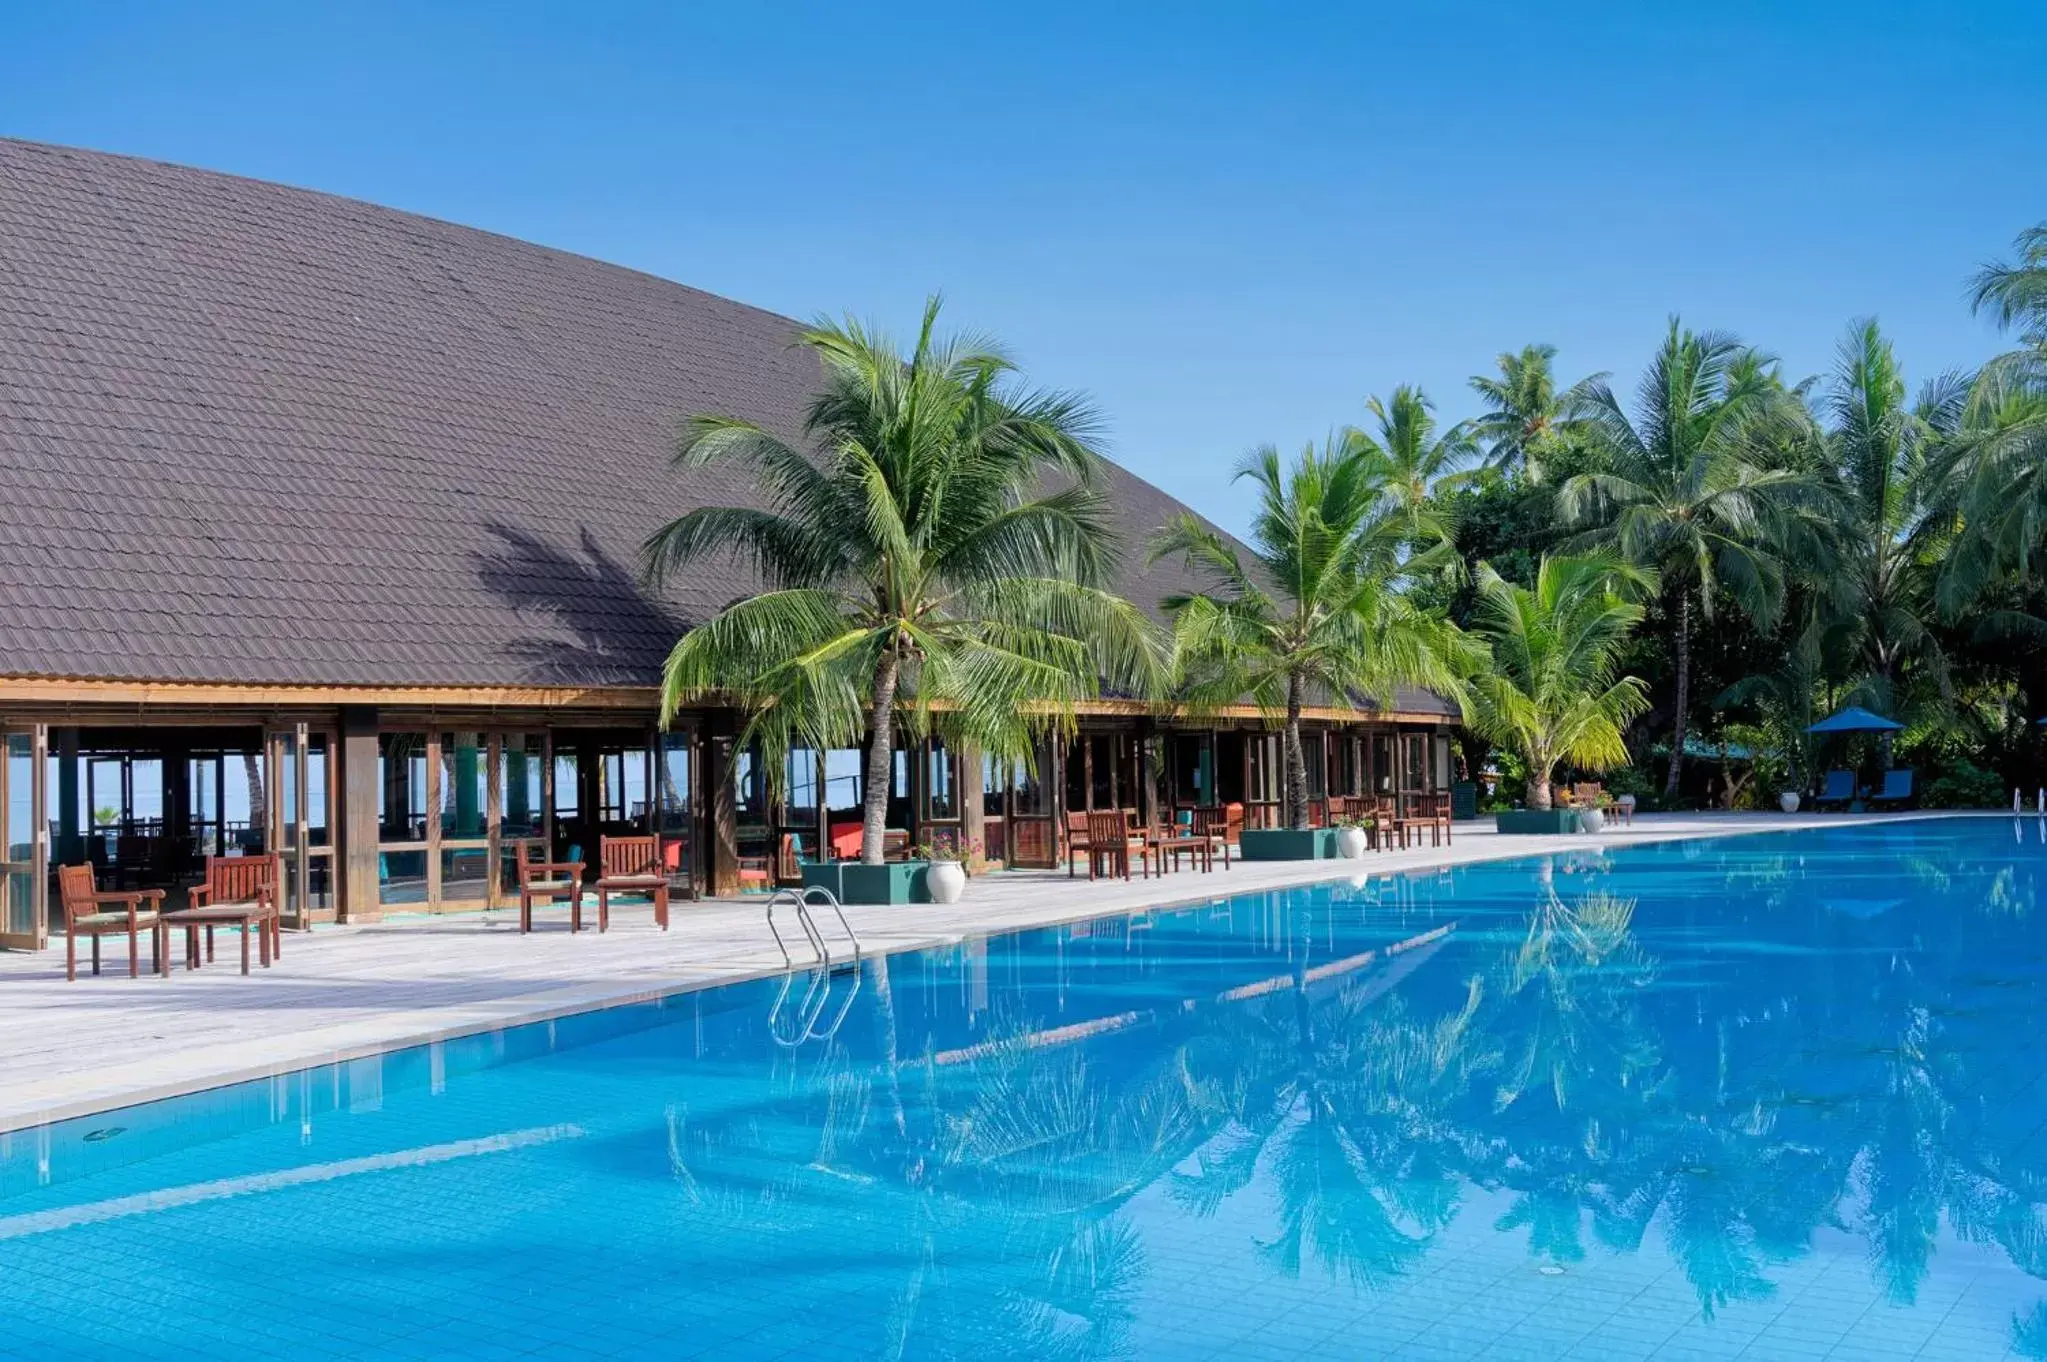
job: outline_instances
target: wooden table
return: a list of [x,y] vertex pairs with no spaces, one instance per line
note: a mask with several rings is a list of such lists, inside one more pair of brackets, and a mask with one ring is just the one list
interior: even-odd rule
[[[234,925],[241,929],[241,974],[250,974],[250,939],[252,932],[258,939],[260,962],[267,969],[272,963],[277,914],[269,904],[260,900],[183,909],[162,914],[160,920],[166,930],[183,926],[186,936],[186,966],[189,971],[199,967],[199,932],[205,928],[205,955],[208,962],[214,959],[213,928]],[[169,974],[168,959],[164,963],[164,973]]]
[[1208,836],[1190,834],[1161,836],[1153,844],[1160,856],[1162,873],[1164,866],[1164,857],[1170,852],[1174,871],[1179,868],[1179,856],[1182,851],[1189,853],[1204,872],[1212,871],[1213,861],[1214,839]]

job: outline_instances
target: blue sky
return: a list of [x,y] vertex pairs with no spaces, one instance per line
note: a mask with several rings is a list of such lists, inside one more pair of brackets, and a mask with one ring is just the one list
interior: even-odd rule
[[1567,379],[1605,368],[1630,385],[1671,312],[1765,345],[1797,375],[1822,370],[1850,318],[1878,314],[1915,377],[1978,362],[2001,346],[1961,297],[1969,271],[2047,213],[2047,32],[2036,3],[1620,5],[720,5],[36,4],[15,0],[0,31],[0,133],[170,159],[357,196],[598,256],[801,317],[848,310],[907,328],[926,292],[944,289],[951,321],[1002,336],[1040,383],[1086,388],[1109,416],[1115,456],[1230,526],[1244,521],[1227,473],[1245,447],[1266,440],[1290,447],[1361,416],[1365,395],[1420,382],[1452,419],[1472,412],[1465,381],[1503,349],[1548,340]]

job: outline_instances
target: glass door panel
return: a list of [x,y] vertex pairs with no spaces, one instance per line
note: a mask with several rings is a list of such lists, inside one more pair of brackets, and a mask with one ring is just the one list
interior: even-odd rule
[[47,943],[47,837],[45,815],[46,731],[40,724],[31,730],[0,733],[0,744],[4,744],[4,760],[0,760],[0,948],[39,950]]
[[435,846],[429,859],[436,878],[430,900],[436,905],[476,906],[487,903],[491,895],[491,851],[488,820],[490,793],[488,748],[483,734],[472,732],[442,732],[437,746],[438,780],[436,793]]
[[428,837],[429,781],[433,773],[428,754],[428,735],[420,732],[388,732],[379,734],[379,903],[389,907],[422,908],[430,902]]
[[519,846],[526,845],[533,859],[549,860],[547,836],[546,739],[542,734],[509,734],[503,738],[498,770],[499,850],[499,893],[517,902],[516,858]]
[[663,839],[664,863],[672,878],[695,885],[693,812],[697,803],[693,781],[693,732],[685,729],[660,734],[657,739],[656,781],[657,809],[655,832]]

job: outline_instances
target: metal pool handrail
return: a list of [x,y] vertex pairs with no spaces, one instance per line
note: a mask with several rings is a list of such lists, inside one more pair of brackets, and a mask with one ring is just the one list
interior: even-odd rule
[[777,905],[792,909],[819,962],[829,970],[834,962],[830,949],[811,912],[812,903],[819,902],[830,907],[851,947],[851,961],[857,963],[862,957],[861,943],[845,917],[842,906],[831,891],[823,886],[813,885],[800,890],[787,888],[776,891],[766,902],[766,916],[769,927],[787,967],[794,967],[785,942],[775,923],[774,915]]

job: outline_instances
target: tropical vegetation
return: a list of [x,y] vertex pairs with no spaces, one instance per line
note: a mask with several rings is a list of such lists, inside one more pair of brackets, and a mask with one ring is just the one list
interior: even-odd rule
[[1449,695],[1462,694],[1467,645],[1453,626],[1421,608],[1406,587],[1447,541],[1447,529],[1414,488],[1438,467],[1425,410],[1413,407],[1405,433],[1382,417],[1383,444],[1352,430],[1304,450],[1290,468],[1272,446],[1253,451],[1236,472],[1258,495],[1247,543],[1240,543],[1188,513],[1174,518],[1153,541],[1152,559],[1179,557],[1204,581],[1206,589],[1167,596],[1162,605],[1173,621],[1179,697],[1197,713],[1249,700],[1282,728],[1282,821],[1288,829],[1308,826],[1308,790],[1302,738],[1302,715],[1310,705],[1347,709],[1370,701],[1385,705],[1401,685],[1427,686]]
[[[1263,445],[1235,470],[1255,497],[1241,538],[1184,513],[1133,544],[1120,543],[1102,489],[1098,420],[1079,396],[1029,389],[1004,351],[979,337],[940,338],[934,300],[907,352],[857,322],[820,323],[801,336],[824,376],[797,441],[712,413],[689,421],[676,456],[682,465],[727,464],[756,481],[760,504],[692,510],[646,541],[646,571],[660,581],[708,553],[737,556],[763,588],[691,629],[668,659],[664,706],[717,695],[742,706],[771,773],[787,748],[866,745],[863,857],[879,858],[892,745],[927,735],[1023,762],[1087,700],[1106,691],[1208,711],[1251,703],[1282,735],[1282,822],[1308,820],[1303,716],[1385,702],[1402,686],[1429,687],[1469,707],[1459,740],[1465,777],[1497,769],[1539,805],[1556,775],[1614,767],[1608,784],[1666,804],[1728,803],[1811,786],[1823,764],[1883,760],[1925,766],[1928,798],[1962,798],[2039,779],[2047,659],[2047,223],[1972,280],[1971,303],[2016,343],[1976,371],[1912,376],[1875,318],[1850,323],[1829,372],[1802,378],[1753,343],[1673,318],[1625,399],[1605,373],[1561,380],[1554,346],[1527,343],[1470,380],[1476,415],[1445,425],[1428,393],[1406,384],[1291,460]],[[1894,748],[1826,746],[1805,732],[1816,718],[1852,702],[1904,722]],[[1127,550],[1185,567],[1195,584],[1154,602],[1117,599],[1110,569]]]
[[1521,756],[1527,778],[1527,807],[1550,810],[1552,775],[1561,761],[1585,771],[1603,771],[1628,761],[1622,727],[1648,706],[1646,691],[1639,677],[1619,673],[1620,653],[1645,612],[1629,597],[1655,589],[1654,576],[1621,560],[1598,555],[1545,558],[1532,588],[1513,584],[1482,564],[1476,628],[1491,647],[1490,664],[1473,677],[1468,716],[1475,729]]
[[714,697],[738,702],[750,717],[740,743],[758,745],[770,774],[782,772],[790,748],[855,748],[871,730],[864,763],[862,862],[881,863],[894,738],[936,733],[961,747],[1028,762],[1045,727],[1072,723],[1073,706],[1110,685],[1141,694],[1157,688],[1161,658],[1147,616],[1104,587],[1117,551],[1101,486],[1096,417],[1078,397],[1022,388],[1013,362],[990,341],[938,335],[938,299],[931,299],[910,352],[860,322],[818,323],[799,337],[820,362],[824,380],[807,413],[803,434],[821,459],[751,422],[707,413],[689,420],[675,456],[680,467],[728,466],[754,480],[767,506],[701,506],[662,526],[644,545],[646,572],[657,584],[707,555],[728,554],[754,571],[763,589],[722,609],[683,635],[666,662],[662,688],[663,722],[688,702]]

